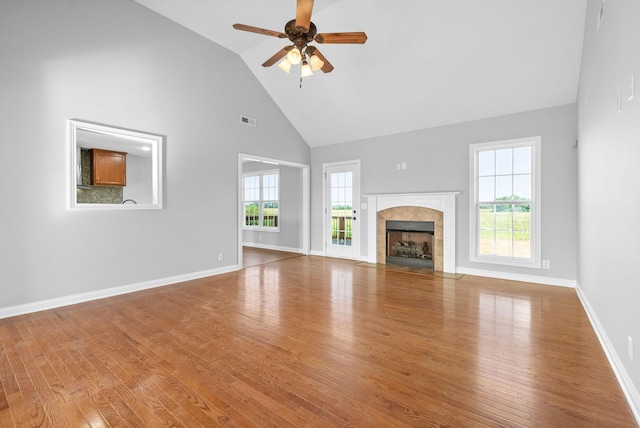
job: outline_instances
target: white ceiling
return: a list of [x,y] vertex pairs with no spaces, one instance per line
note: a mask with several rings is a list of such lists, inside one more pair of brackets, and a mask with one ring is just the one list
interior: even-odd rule
[[319,32],[366,31],[368,39],[365,45],[314,44],[336,68],[328,74],[318,72],[304,80],[300,89],[296,65],[288,76],[275,66],[263,69],[262,63],[287,44],[288,40],[234,30],[231,24],[240,23],[282,32],[286,22],[295,18],[296,0],[135,0],[154,11],[239,54],[283,112],[310,146],[315,147],[572,103],[576,102],[587,0],[316,0],[312,16]]

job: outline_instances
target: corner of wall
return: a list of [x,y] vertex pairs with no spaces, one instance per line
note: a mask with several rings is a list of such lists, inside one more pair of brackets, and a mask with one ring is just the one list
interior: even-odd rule
[[626,398],[631,410],[639,425],[640,425],[640,392],[637,390],[614,347],[607,335],[605,330],[598,319],[589,302],[580,287],[579,282],[576,287],[577,294],[584,309],[606,355],[610,365]]

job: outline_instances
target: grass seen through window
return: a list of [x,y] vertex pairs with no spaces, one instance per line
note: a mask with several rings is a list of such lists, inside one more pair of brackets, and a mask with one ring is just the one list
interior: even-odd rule
[[480,241],[479,250],[480,254],[513,257],[530,257],[531,252],[530,205],[481,205],[479,212]]

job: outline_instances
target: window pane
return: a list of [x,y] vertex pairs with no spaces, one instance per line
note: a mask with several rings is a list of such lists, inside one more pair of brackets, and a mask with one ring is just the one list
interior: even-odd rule
[[255,201],[259,200],[259,189],[247,189],[249,190],[245,190],[245,198],[244,196],[245,201]]
[[493,176],[489,177],[483,177],[479,178],[479,190],[478,188],[479,196],[479,201],[493,201],[495,196],[494,189],[494,182],[495,178]]
[[260,199],[259,192],[259,176],[244,176],[244,201],[256,201]]
[[266,200],[272,200],[276,199],[275,190],[274,188],[265,188],[263,192],[263,198]]
[[259,186],[259,177],[257,176],[246,176],[248,177],[244,177],[245,184],[245,188],[255,188]]
[[479,234],[478,253],[484,255],[492,255],[495,251],[494,247],[495,239],[494,225],[495,223],[495,214],[493,205],[481,205],[479,208]]
[[514,252],[513,256],[527,258],[531,257],[531,212],[530,214],[531,206],[529,205],[516,205],[514,208],[514,224],[513,228],[514,240]]
[[532,147],[522,147],[514,149],[513,161],[514,163],[514,174],[529,174],[532,172],[531,169],[532,164],[531,160],[532,152]]
[[339,205],[332,206],[332,244],[337,245],[348,246],[352,246],[352,219],[351,206]]
[[496,200],[510,200],[512,196],[513,191],[512,186],[512,176],[510,175],[508,176],[500,176],[496,177]]
[[494,255],[508,257],[513,257],[513,249],[512,232],[507,230],[496,230],[495,251]]
[[265,200],[275,200],[279,199],[278,196],[278,174],[264,174],[263,177],[263,193],[262,198]]
[[522,175],[518,175],[514,176],[514,200],[531,200],[531,175],[526,174]]
[[482,151],[484,152],[479,152],[478,157],[478,166],[479,176],[495,175],[495,151]]
[[331,228],[333,245],[350,246],[352,242],[352,193],[353,177],[351,172],[343,172],[341,173],[334,173],[330,175],[331,198],[331,210],[332,219]]
[[512,174],[513,168],[512,169],[513,163],[512,159],[513,149],[504,149],[500,150],[496,150],[496,175]]
[[278,202],[274,201],[268,201],[263,203],[263,221],[262,226],[267,227],[278,227],[278,215],[279,211]]
[[531,257],[530,205],[481,205],[479,212],[480,219],[479,238],[479,254],[509,257],[520,257],[527,258]]
[[246,226],[259,226],[259,207],[258,203],[254,202],[244,203],[245,223]]
[[513,244],[512,240],[513,232],[512,233],[513,218],[512,205],[496,205],[495,238],[495,255],[511,257],[513,254]]
[[337,203],[340,205],[344,205],[346,201],[346,189],[344,188],[339,188],[338,191],[338,198]]

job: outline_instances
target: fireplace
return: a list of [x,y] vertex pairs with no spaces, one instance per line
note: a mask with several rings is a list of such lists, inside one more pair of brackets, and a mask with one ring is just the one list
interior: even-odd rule
[[426,268],[430,269],[434,268],[433,254],[434,242],[434,221],[406,221],[386,220],[386,263]]
[[[362,206],[368,210],[367,217],[368,262],[386,264],[387,239],[386,226],[386,221],[419,222],[433,222],[432,238],[433,242],[430,248],[433,265],[432,269],[449,273],[456,273],[456,197],[460,192],[440,192],[436,193],[374,194],[363,195],[367,198],[367,203]],[[400,240],[417,242],[417,239],[404,237]]]

